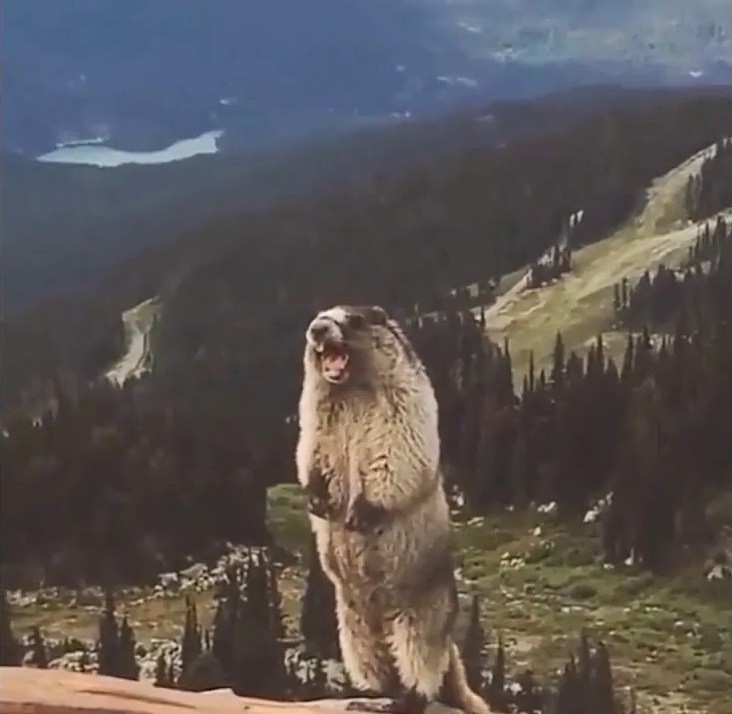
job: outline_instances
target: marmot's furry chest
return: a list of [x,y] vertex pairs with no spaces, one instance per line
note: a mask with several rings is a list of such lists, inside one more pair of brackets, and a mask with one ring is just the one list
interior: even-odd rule
[[331,569],[352,594],[353,598],[367,605],[378,603],[380,607],[388,606],[399,607],[402,593],[414,593],[435,579],[435,573],[439,572],[439,578],[451,577],[449,509],[442,489],[437,489],[435,493],[407,515],[386,523],[365,534],[349,531],[341,523],[329,523],[330,533],[328,552]]
[[372,466],[385,456],[384,451],[391,440],[399,437],[394,432],[394,407],[386,401],[375,396],[370,399],[363,399],[333,402],[320,418],[318,441],[326,469],[334,471],[342,482],[337,489],[348,499],[347,486],[349,473],[359,473],[363,481],[366,497],[368,498],[369,482],[373,480]]

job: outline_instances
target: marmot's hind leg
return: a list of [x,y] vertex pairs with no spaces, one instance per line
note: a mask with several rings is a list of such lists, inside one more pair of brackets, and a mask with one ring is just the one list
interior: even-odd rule
[[390,646],[402,686],[428,701],[432,701],[437,698],[442,687],[444,675],[449,665],[449,651],[450,637],[456,609],[454,586],[442,585],[430,591],[418,606],[403,610],[393,621],[390,639]]
[[339,587],[336,587],[336,605],[340,645],[343,663],[353,686],[357,689],[379,695],[384,695],[395,690],[398,684],[398,679],[390,652],[382,634],[367,623],[363,616],[348,605]]

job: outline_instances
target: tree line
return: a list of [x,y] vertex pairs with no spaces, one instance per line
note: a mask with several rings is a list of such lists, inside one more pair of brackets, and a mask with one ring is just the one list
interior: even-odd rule
[[[329,697],[360,696],[346,681],[336,686],[327,676],[327,662],[339,657],[314,656],[287,664],[284,654],[282,616],[272,584],[273,575],[262,550],[242,567],[232,567],[221,583],[211,630],[200,627],[195,601],[188,598],[179,659],[174,663],[162,648],[156,660],[154,683],[157,687],[197,692],[228,687],[237,695],[296,701]],[[512,676],[508,669],[507,650],[499,634],[492,663],[486,655],[487,638],[481,620],[479,599],[474,596],[462,649],[468,680],[473,690],[480,693],[495,711],[560,714],[635,714],[635,703],[619,695],[614,684],[609,651],[601,641],[592,646],[585,630],[581,632],[576,652],[571,654],[559,677],[541,682],[531,670],[523,670]],[[98,674],[132,680],[138,679],[140,668],[135,656],[137,648],[134,633],[126,617],[118,618],[112,593],[108,590],[99,620],[99,635],[94,647]],[[3,590],[0,606],[0,666],[49,667],[49,653],[40,630],[35,626],[25,647],[18,641],[13,630],[7,597]],[[84,648],[82,658],[85,667],[90,661],[90,653]],[[305,638],[306,654],[312,654],[312,643]],[[68,641],[62,651],[71,651]]]
[[703,219],[718,211],[732,206],[732,133],[718,140],[711,154],[705,158],[699,171],[688,179],[685,195],[685,207],[688,215],[694,220]]

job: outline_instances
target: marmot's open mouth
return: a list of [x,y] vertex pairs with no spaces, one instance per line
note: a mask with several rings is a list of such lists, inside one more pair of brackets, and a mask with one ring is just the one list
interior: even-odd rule
[[349,357],[347,350],[343,347],[335,344],[327,344],[325,345],[319,345],[316,350],[319,360],[322,373],[325,379],[331,382],[336,383],[346,380]]

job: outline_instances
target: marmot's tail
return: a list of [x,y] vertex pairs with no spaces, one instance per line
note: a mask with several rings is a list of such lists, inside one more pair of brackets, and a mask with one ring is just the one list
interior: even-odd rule
[[493,710],[480,696],[471,690],[468,684],[465,669],[457,645],[452,642],[449,653],[449,666],[444,678],[443,691],[443,697],[445,704],[462,710],[468,714],[493,714]]

